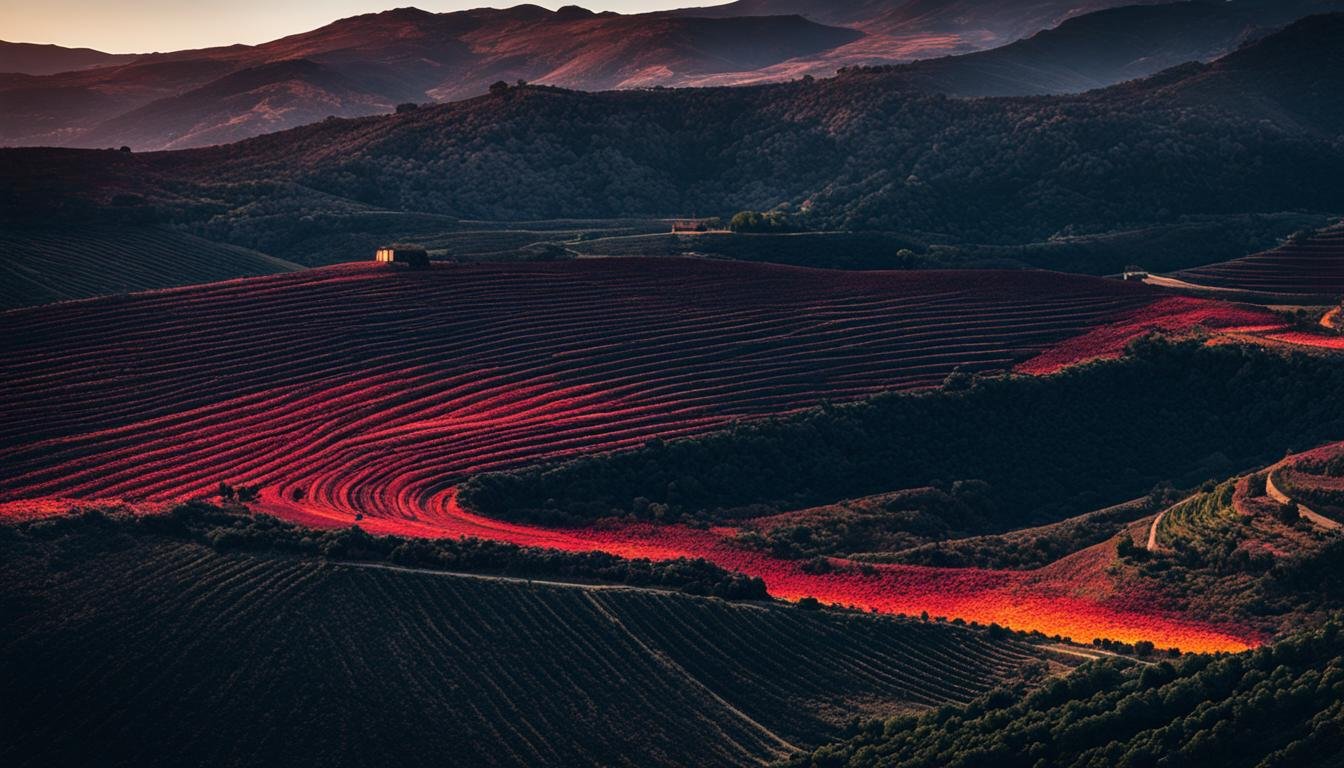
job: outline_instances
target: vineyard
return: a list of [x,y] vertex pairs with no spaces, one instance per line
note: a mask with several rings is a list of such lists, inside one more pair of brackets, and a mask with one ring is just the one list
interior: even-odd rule
[[1230,261],[1182,271],[1177,276],[1191,283],[1251,292],[1317,297],[1322,301],[1334,301],[1344,294],[1344,225],[1322,230],[1309,237],[1295,238],[1277,248]]
[[882,716],[971,700],[1002,680],[1045,670],[1035,650],[1015,640],[939,624],[734,603],[645,590],[455,576],[285,557],[232,554],[143,534],[112,536],[101,530],[63,536],[0,527],[0,682],[5,690],[0,759],[7,765],[275,764],[524,765],[751,765],[824,741],[855,715]]
[[1227,526],[1237,518],[1233,508],[1233,502],[1237,487],[1236,481],[1227,481],[1213,490],[1183,501],[1167,509],[1156,522],[1156,536],[1155,541],[1158,546],[1170,546],[1179,541],[1186,541],[1198,538],[1206,531]]
[[452,482],[471,473],[583,451],[612,450],[721,427],[732,420],[940,382],[952,371],[1004,370],[1054,343],[1151,303],[1151,292],[1112,282],[1034,273],[833,273],[744,264],[677,260],[595,260],[556,264],[442,266],[422,274],[353,266],[11,314],[3,343],[4,411],[0,476],[8,498],[55,496],[172,499],[211,490],[220,480],[262,485],[272,499],[346,515],[419,518],[442,508]]
[[[1001,371],[1046,354],[1051,369],[1072,360],[1114,354],[1146,328],[1167,327],[1165,305],[1151,289],[1112,281],[1035,272],[834,272],[701,260],[601,259],[558,263],[441,265],[422,273],[357,265],[15,312],[0,348],[0,412],[0,515],[33,516],[33,499],[68,498],[164,502],[213,492],[220,482],[261,487],[261,508],[297,522],[421,536],[474,536],[545,547],[656,559],[705,556],[726,568],[764,577],[772,594],[794,599],[806,596],[896,613],[921,611],[1077,637],[1149,638],[1186,648],[1244,648],[1246,638],[1137,609],[1116,611],[995,573],[884,566],[875,574],[818,574],[725,545],[723,533],[670,526],[557,530],[477,516],[456,504],[455,485],[471,474],[568,456],[641,447],[651,440],[700,434],[750,418],[889,391],[938,385],[952,372]],[[1180,301],[1180,322],[1253,322],[1262,316],[1211,302]],[[1071,341],[1109,323],[1125,328],[1084,346]],[[1063,342],[1068,354],[1048,354]]]
[[1116,357],[1132,341],[1154,331],[1177,335],[1198,328],[1247,333],[1283,330],[1282,322],[1263,310],[1247,306],[1182,297],[1167,297],[1105,325],[1055,345],[1041,354],[1020,364],[1016,369],[1023,373],[1042,375],[1057,372],[1082,360],[1100,357]]
[[12,228],[0,231],[0,310],[77,298],[210,282],[248,276],[265,275],[298,270],[298,265],[239,247],[211,242],[191,235],[155,227],[115,227],[80,226],[67,228],[31,230]]

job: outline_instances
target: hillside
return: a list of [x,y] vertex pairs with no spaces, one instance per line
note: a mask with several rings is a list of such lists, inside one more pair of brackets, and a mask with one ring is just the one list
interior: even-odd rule
[[1213,105],[1228,113],[1321,135],[1338,135],[1341,115],[1344,111],[1344,94],[1337,87],[1336,79],[1344,66],[1344,12],[1309,17],[1209,64],[1191,68],[1159,91],[1160,98],[1169,99],[1176,105]]
[[248,137],[321,120],[326,116],[353,117],[390,111],[391,104],[386,96],[370,90],[340,70],[305,59],[291,59],[239,70],[179,95],[164,97],[101,122],[80,133],[80,142],[86,146],[127,145],[138,148],[175,148],[227,143]]
[[1290,297],[1316,298],[1329,302],[1344,296],[1344,227],[1336,226],[1293,238],[1275,248],[1241,258],[1177,272],[1176,277],[1193,284],[1232,290],[1258,292]]
[[[1153,290],[1112,281],[1031,272],[836,272],[703,260],[649,258],[518,264],[440,265],[417,273],[363,264],[10,313],[0,367],[15,383],[0,394],[0,406],[9,416],[0,435],[4,499],[37,495],[170,499],[211,489],[221,479],[266,485],[270,494],[300,497],[345,520],[366,505],[414,518],[451,477],[580,451],[639,446],[653,437],[700,433],[741,418],[811,406],[823,399],[852,400],[886,390],[938,385],[952,371],[1006,370],[1051,345],[1154,304]],[[69,398],[59,403],[32,373],[60,376]],[[364,454],[368,471],[352,475],[342,468],[350,451]],[[126,375],[105,377],[108,364]]]
[[1029,645],[951,626],[734,603],[647,590],[397,570],[287,554],[233,552],[92,518],[0,527],[0,680],[5,690],[0,758],[11,766],[193,764],[382,765],[752,765],[828,739],[853,716],[885,716],[975,698],[998,681],[1042,673],[1046,665]]
[[916,64],[900,66],[909,84],[928,90],[964,96],[995,96],[1078,92],[1148,75],[1185,62],[1207,60],[1234,50],[1239,44],[1311,14],[1344,10],[1339,0],[1256,0],[1172,2],[928,2],[921,0],[881,0],[877,2],[820,3],[809,0],[765,0],[686,10],[681,13],[706,15],[796,13],[822,23],[853,27],[866,32],[862,39],[815,56],[803,56],[755,72],[704,77],[689,85],[730,85],[809,75],[824,77],[846,67],[886,66],[917,59]]
[[1149,667],[1101,663],[1029,695],[1004,690],[966,707],[951,708],[934,715],[872,723],[856,738],[786,762],[789,766],[841,768],[910,768],[1049,765],[1064,768],[1104,765],[1218,765],[1233,768],[1305,766],[1336,766],[1344,746],[1344,710],[1339,701],[1344,682],[1339,623],[1249,653],[1223,658],[1200,657]]
[[135,226],[93,226],[33,229],[10,228],[0,232],[0,310],[66,300],[294,271],[300,266],[242,248],[214,243],[194,236],[157,227]]
[[[355,205],[481,219],[600,218],[779,209],[792,227],[941,233],[960,242],[1019,243],[1152,225],[1178,225],[1184,216],[1228,216],[1294,210],[1326,213],[1344,210],[1344,156],[1336,136],[1344,118],[1344,67],[1338,67],[1341,15],[1302,21],[1212,64],[1184,66],[1154,78],[1083,95],[1043,98],[955,100],[901,89],[899,73],[859,70],[831,80],[734,89],[586,93],[527,87],[393,116],[321,123],[220,148],[152,155],[39,151],[0,151],[0,174],[12,183],[3,214],[24,221],[79,212],[68,198],[103,202],[118,194],[140,194],[143,215],[210,222],[226,241],[247,235],[259,210],[287,208],[305,216]],[[1200,130],[1191,130],[1192,110],[1197,110]]]
[[391,112],[397,104],[448,100],[481,94],[495,81],[533,80],[591,90],[681,83],[710,74],[755,69],[853,41],[861,32],[822,26],[797,17],[703,19],[641,15],[595,14],[573,6],[554,13],[532,5],[504,10],[485,9],[439,14],[408,8],[342,19],[319,29],[255,46],[236,46],[141,56],[91,69],[40,77],[0,76],[0,96],[10,108],[0,127],[0,143],[13,145],[116,146],[124,144],[138,150],[206,146],[315,122],[332,115],[346,117]]
[[1129,3],[1110,0],[1012,0],[996,3],[983,3],[972,0],[860,0],[838,3],[821,0],[737,0],[722,5],[681,10],[679,14],[720,17],[797,14],[821,23],[853,27],[898,40],[932,38],[921,47],[922,52],[972,50],[1000,45],[1057,25],[1070,17]]
[[895,68],[911,86],[924,90],[969,97],[1076,93],[1143,77],[1188,62],[1207,61],[1231,52],[1241,45],[1311,13],[1329,10],[1344,10],[1344,3],[1311,1],[1294,3],[1192,2],[1124,6],[1070,18],[1057,26],[993,50],[923,61]]

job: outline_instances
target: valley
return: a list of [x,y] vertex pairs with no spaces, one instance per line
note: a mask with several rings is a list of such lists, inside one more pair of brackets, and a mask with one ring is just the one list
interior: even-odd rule
[[14,14],[34,42],[0,42],[0,762],[7,766],[598,766],[1336,768],[1344,745],[1344,397],[1344,6],[1337,0],[1005,0],[743,0],[717,5],[390,9],[354,0],[334,22],[315,3],[215,9],[80,6],[55,0]]

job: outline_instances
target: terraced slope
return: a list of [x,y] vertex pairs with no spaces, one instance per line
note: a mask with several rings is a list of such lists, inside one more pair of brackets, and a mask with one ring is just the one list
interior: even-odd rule
[[0,684],[5,692],[0,721],[0,762],[10,766],[69,764],[132,765],[460,765],[464,766],[749,765],[780,757],[796,746],[817,745],[854,714],[883,715],[968,699],[1039,661],[1028,645],[950,626],[742,604],[634,589],[564,586],[368,568],[293,558],[218,553],[206,547],[137,534],[112,537],[89,534],[39,541],[0,527]]
[[64,300],[217,281],[241,277],[273,274],[299,270],[298,265],[243,248],[211,242],[188,234],[147,226],[104,227],[81,226],[59,229],[0,229],[0,310]]
[[1160,514],[1154,521],[1150,541],[1159,547],[1172,545],[1178,541],[1183,541],[1200,536],[1203,531],[1224,526],[1237,517],[1233,507],[1233,498],[1238,484],[1234,480],[1222,483],[1215,490],[1197,495],[1174,505]]
[[361,265],[10,314],[0,357],[6,387],[0,395],[0,482],[5,500],[41,496],[179,498],[211,489],[221,480],[262,485],[271,497],[351,517],[356,513],[415,519],[443,512],[452,483],[468,474],[576,452],[628,448],[652,439],[707,431],[728,421],[896,389],[938,384],[951,370],[1004,370],[1049,344],[1152,302],[1152,292],[1114,282],[1041,273],[840,273],[707,261],[638,259],[524,265],[439,266],[422,274]]
[[1344,517],[1344,444],[1332,444],[1287,460],[1269,474],[1270,493],[1279,495],[1278,501],[1291,500],[1299,504],[1301,514],[1318,526],[1329,529],[1339,528]]
[[1344,294],[1344,226],[1336,226],[1321,231],[1306,239],[1287,243],[1277,248],[1230,261],[1178,272],[1177,277],[1192,283],[1246,291],[1318,297],[1325,300],[1335,299]]

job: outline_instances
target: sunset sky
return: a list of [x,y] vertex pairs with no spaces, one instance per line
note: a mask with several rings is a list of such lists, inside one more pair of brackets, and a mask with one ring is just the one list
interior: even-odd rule
[[[201,0],[197,2],[169,0],[0,0],[0,39],[15,42],[53,43],[71,47],[89,47],[113,53],[139,53],[242,43],[254,44],[318,27],[339,18],[406,5],[438,12],[485,6],[507,7],[521,3],[462,0],[292,0],[283,3],[272,0]],[[577,3],[594,10],[611,10],[626,13],[721,3],[725,0],[595,0]],[[575,3],[571,2],[535,2],[552,9]]]

